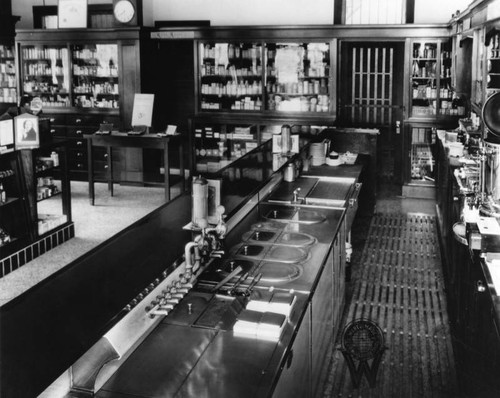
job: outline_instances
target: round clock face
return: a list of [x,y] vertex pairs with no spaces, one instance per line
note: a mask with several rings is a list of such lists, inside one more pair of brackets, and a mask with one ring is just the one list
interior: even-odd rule
[[126,23],[130,22],[133,18],[135,14],[135,9],[133,5],[133,4],[126,0],[121,0],[116,3],[114,7],[114,13],[115,17],[118,21],[122,23]]

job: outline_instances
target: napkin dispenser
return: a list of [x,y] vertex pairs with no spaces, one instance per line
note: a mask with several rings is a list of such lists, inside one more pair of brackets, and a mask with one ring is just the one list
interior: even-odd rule
[[495,217],[479,217],[477,221],[477,227],[481,238],[480,241],[480,245],[474,244],[470,246],[473,249],[479,249],[483,253],[491,253],[500,252],[500,225]]

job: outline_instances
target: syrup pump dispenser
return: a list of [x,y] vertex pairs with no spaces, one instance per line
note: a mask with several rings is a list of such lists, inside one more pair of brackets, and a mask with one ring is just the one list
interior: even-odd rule
[[195,227],[200,227],[199,223],[202,220],[206,220],[208,217],[208,180],[200,176],[193,179],[192,186],[192,222]]

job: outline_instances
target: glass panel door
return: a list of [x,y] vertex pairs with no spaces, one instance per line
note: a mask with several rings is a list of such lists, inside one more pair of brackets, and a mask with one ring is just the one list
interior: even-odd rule
[[433,185],[435,180],[436,174],[435,156],[436,148],[436,132],[434,128],[416,126],[412,126],[410,132],[411,136],[410,159],[410,182],[427,185]]
[[275,111],[298,112],[330,112],[330,47],[328,43],[267,43],[266,48],[266,67],[265,76],[266,98],[265,109]]
[[71,106],[70,100],[69,79],[69,60],[68,49],[64,46],[35,45],[21,46],[22,93],[31,96],[37,96],[41,98],[43,107],[67,107]]
[[89,44],[87,45],[75,45],[71,47],[73,68],[73,97],[74,106],[86,108],[119,108],[119,87],[118,78],[119,74],[118,65],[118,46],[115,44]]
[[0,103],[17,103],[16,82],[16,75],[15,60],[14,51],[12,46],[4,45],[0,45]]
[[199,48],[200,70],[200,106],[202,110],[239,111],[260,111],[262,107],[262,45],[257,43],[200,43]]

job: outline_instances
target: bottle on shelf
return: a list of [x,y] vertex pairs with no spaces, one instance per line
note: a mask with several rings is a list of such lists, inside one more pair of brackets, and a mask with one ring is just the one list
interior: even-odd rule
[[3,186],[3,183],[0,182],[0,203],[5,203],[7,200],[6,192]]
[[412,76],[415,77],[420,77],[421,75],[421,73],[419,65],[417,60],[415,60],[413,61],[412,72]]
[[56,167],[60,166],[59,165],[59,156],[57,152],[53,151],[52,151],[50,156],[53,162],[53,166]]

